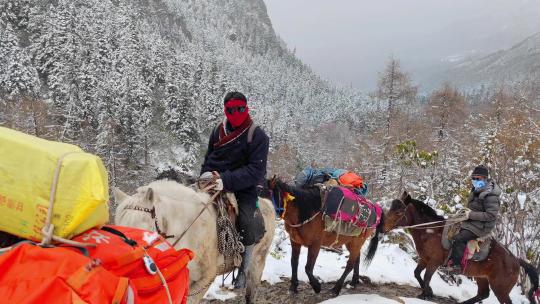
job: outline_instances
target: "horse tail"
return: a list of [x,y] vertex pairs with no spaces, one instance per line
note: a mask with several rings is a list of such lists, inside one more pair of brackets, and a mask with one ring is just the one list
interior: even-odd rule
[[368,247],[368,251],[364,260],[364,265],[366,268],[369,266],[373,259],[378,247],[379,239],[379,235],[383,233],[384,221],[384,212],[383,214],[382,212],[380,221],[376,228],[375,234],[373,235],[371,239]]
[[532,286],[527,295],[528,298],[531,304],[535,304],[535,296],[539,291],[539,274],[537,270],[534,266],[521,259],[519,259],[520,266],[523,267],[529,278],[531,282]]

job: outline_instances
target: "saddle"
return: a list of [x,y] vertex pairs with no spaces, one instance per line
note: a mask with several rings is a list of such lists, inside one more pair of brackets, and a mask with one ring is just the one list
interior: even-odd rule
[[[490,251],[493,239],[493,237],[490,233],[489,235],[472,240],[468,241],[464,256],[468,260],[479,262],[486,259]],[[446,250],[450,250],[452,246],[452,241],[454,237],[460,230],[460,223],[447,223],[443,230],[441,241],[442,246]],[[449,259],[450,253],[447,259]]]
[[[232,242],[237,243],[239,240],[239,233],[238,229],[239,225],[239,208],[237,200],[234,193],[223,191],[223,185],[216,183],[217,178],[210,172],[205,172],[199,179],[196,185],[197,189],[195,190],[206,192],[214,197],[213,205],[214,205],[218,214],[218,235],[223,234],[224,225],[230,225],[222,221],[225,214],[236,231],[233,232],[228,229],[230,234],[235,234],[235,236],[230,235],[224,242]],[[258,223],[258,225],[254,225],[254,229],[247,232],[256,239],[256,243],[263,237],[265,232],[264,227],[264,219],[259,208],[257,208],[252,220]],[[216,190],[221,192],[216,194]],[[246,219],[242,219],[244,222]]]

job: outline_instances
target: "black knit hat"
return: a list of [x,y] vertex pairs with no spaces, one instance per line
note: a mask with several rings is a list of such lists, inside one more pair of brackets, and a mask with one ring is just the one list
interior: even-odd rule
[[489,174],[488,168],[486,166],[482,165],[479,165],[475,167],[471,175],[472,176],[482,176],[488,178]]
[[246,102],[247,102],[247,100],[246,96],[239,92],[233,91],[235,92],[229,92],[225,95],[224,100],[224,104],[228,102],[230,100],[235,99],[242,100]]

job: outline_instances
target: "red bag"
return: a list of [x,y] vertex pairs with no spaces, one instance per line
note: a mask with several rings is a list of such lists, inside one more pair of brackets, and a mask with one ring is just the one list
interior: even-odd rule
[[339,183],[344,186],[351,186],[354,188],[362,188],[363,186],[363,179],[358,175],[352,172],[347,172],[339,177]]
[[106,226],[100,229],[90,229],[72,240],[87,243],[93,243],[98,246],[88,248],[89,256],[102,261],[103,267],[115,275],[128,278],[135,293],[135,303],[168,303],[168,295],[160,277],[153,267],[157,267],[162,274],[166,281],[173,303],[186,303],[189,290],[189,273],[187,265],[194,255],[192,251],[185,249],[177,251],[157,233],[136,228],[116,226]]
[[80,253],[58,247],[54,248],[43,248],[29,243],[17,246],[12,250],[0,256],[0,303],[22,303],[26,304],[33,303],[75,303],[79,304],[88,303],[124,303],[128,292],[128,279],[113,274],[105,269],[90,258]]

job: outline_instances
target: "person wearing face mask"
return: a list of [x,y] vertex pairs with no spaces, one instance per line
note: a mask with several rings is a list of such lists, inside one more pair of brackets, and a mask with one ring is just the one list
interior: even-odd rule
[[224,109],[225,119],[214,130],[210,136],[208,147],[201,170],[201,177],[211,173],[223,190],[234,193],[239,207],[237,225],[245,250],[243,254],[238,276],[235,283],[235,288],[245,288],[246,272],[249,266],[254,246],[262,237],[264,233],[264,224],[258,206],[258,191],[257,186],[265,179],[269,144],[269,139],[261,127],[256,126],[250,116],[246,97],[241,92],[228,92],[224,98]]
[[466,220],[461,223],[460,232],[454,237],[451,254],[451,264],[447,269],[450,273],[457,274],[462,274],[461,261],[468,241],[490,234],[495,227],[500,207],[500,198],[501,190],[494,180],[489,179],[489,173],[488,168],[483,165],[476,166],[471,175],[471,180],[473,187],[470,193],[468,201],[468,208],[462,209],[459,213],[463,215]]

